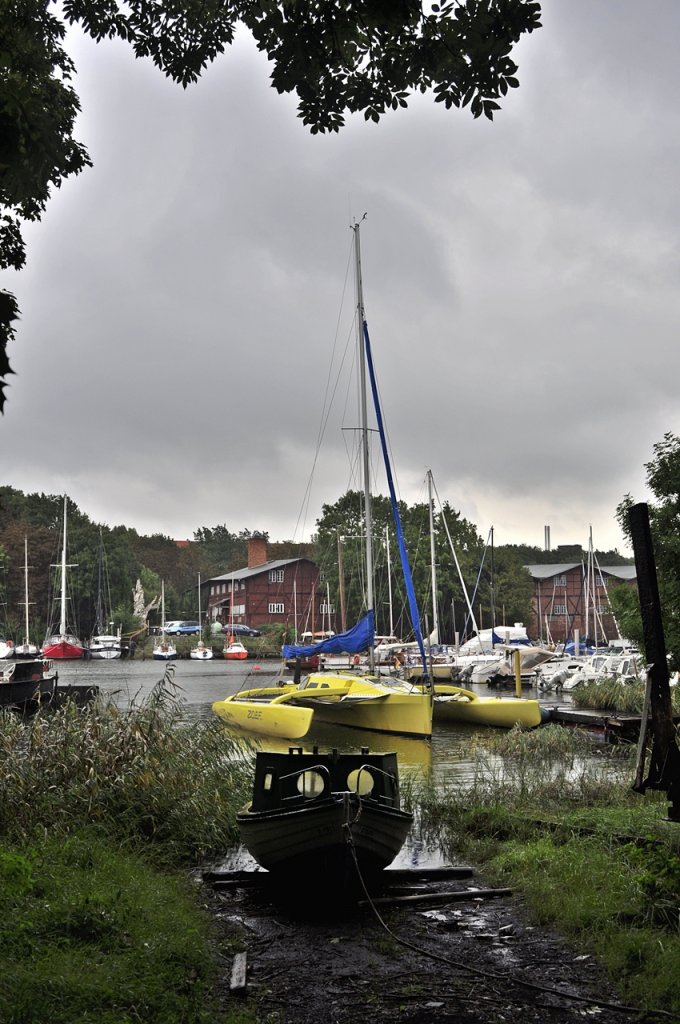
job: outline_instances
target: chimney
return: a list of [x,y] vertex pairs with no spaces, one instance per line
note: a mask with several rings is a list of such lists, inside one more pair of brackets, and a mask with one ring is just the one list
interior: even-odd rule
[[265,538],[259,537],[250,537],[247,542],[247,548],[248,568],[253,568],[267,563],[267,543]]
[[545,551],[551,551],[550,526],[546,525],[544,528],[544,541]]

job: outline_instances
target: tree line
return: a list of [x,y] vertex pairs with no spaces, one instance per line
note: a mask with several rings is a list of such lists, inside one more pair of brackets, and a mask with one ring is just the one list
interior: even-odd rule
[[[348,627],[362,614],[366,603],[365,552],[363,493],[350,490],[334,503],[323,505],[312,543],[270,542],[267,534],[245,529],[232,531],[225,524],[197,528],[190,543],[181,545],[165,534],[141,535],[132,527],[97,524],[73,502],[68,501],[68,573],[75,625],[83,639],[93,633],[103,551],[112,622],[126,634],[140,627],[133,615],[132,594],[140,579],[147,603],[158,597],[164,582],[166,619],[198,617],[198,583],[246,567],[248,538],[261,535],[267,541],[269,559],[307,557],[320,569],[319,600],[334,609],[333,625],[340,628],[342,610]],[[526,564],[584,559],[581,545],[546,552],[528,545],[494,545],[492,532],[486,537],[447,502],[432,511],[432,532],[429,503],[399,503],[399,511],[424,628],[431,630],[437,617],[440,638],[449,642],[472,632],[473,622],[480,628],[530,620],[533,586]],[[13,636],[23,635],[25,579],[25,539],[28,547],[29,615],[32,637],[40,640],[54,624],[54,609],[63,536],[63,495],[27,494],[8,486],[0,488],[0,631]],[[377,632],[407,637],[411,630],[389,498],[379,495],[373,497],[374,588]],[[601,565],[630,562],[615,551],[596,553]],[[432,601],[432,535],[434,543],[436,601]]]

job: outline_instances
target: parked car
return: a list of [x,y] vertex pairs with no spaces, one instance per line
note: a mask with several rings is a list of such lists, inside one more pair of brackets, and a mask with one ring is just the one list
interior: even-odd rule
[[[176,634],[178,629],[182,622],[182,620],[172,620],[167,622],[166,622],[163,628],[163,632],[167,634]],[[159,629],[160,632],[160,626]]]
[[252,628],[244,624],[235,623],[223,626],[223,632],[229,634],[252,637],[257,637],[261,636],[261,631]]
[[170,635],[195,635],[200,634],[201,630],[200,622],[193,620],[184,620],[180,621],[176,621],[166,624],[165,632]]

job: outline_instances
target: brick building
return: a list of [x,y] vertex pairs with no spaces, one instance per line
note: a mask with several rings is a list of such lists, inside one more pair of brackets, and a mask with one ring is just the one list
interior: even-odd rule
[[587,636],[591,641],[604,642],[618,638],[618,629],[610,608],[608,592],[610,587],[622,584],[636,586],[636,571],[634,565],[603,566],[596,569],[588,581],[584,565],[580,563],[535,564],[525,566],[534,582],[534,596],[532,600],[532,617],[528,629],[529,636],[547,643],[559,643],[573,639],[576,629],[583,640]]
[[307,558],[296,558],[268,560],[266,539],[257,537],[248,541],[248,566],[206,581],[208,618],[211,622],[218,619],[225,624],[232,620],[256,628],[272,624],[283,624],[289,627],[291,639],[304,630],[316,631],[325,628],[335,629],[334,609],[330,609],[330,619],[325,596],[322,592],[320,572],[316,564]]

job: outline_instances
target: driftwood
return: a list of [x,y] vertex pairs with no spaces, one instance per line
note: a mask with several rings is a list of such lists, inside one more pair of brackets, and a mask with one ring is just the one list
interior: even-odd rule
[[244,951],[235,955],[233,963],[230,984],[230,992],[233,994],[244,994],[247,986],[247,955]]
[[[459,890],[440,892],[434,892],[409,896],[379,897],[370,900],[375,905],[385,905],[408,904],[431,902],[464,902],[479,899],[485,899],[496,898],[511,895],[513,890],[509,888],[498,888],[496,889],[481,889]],[[369,902],[364,900],[359,902],[360,906],[365,905]]]

